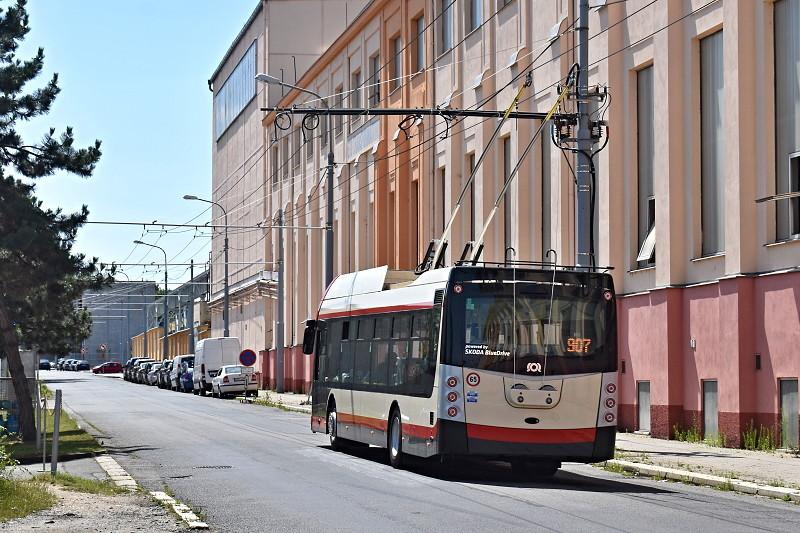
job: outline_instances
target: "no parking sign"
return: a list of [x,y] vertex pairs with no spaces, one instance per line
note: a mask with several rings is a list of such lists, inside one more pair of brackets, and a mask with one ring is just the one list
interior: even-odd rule
[[240,353],[239,360],[240,364],[247,367],[253,366],[255,363],[257,358],[256,354],[253,350],[249,349],[245,349]]

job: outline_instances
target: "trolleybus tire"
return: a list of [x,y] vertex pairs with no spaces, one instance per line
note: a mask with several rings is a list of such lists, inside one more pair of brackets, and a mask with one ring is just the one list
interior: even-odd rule
[[337,421],[337,417],[335,404],[333,404],[328,411],[327,420],[327,426],[330,444],[331,449],[335,451],[342,451],[344,447],[342,440],[338,435]]
[[390,418],[387,447],[389,462],[393,468],[401,468],[403,465],[402,436],[402,424],[399,410],[395,408]]

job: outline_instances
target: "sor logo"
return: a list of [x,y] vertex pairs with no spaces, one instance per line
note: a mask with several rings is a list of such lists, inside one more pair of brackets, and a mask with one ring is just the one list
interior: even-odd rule
[[541,363],[535,362],[537,363],[528,363],[526,367],[526,371],[529,373],[538,373],[542,372],[542,367]]
[[456,387],[456,386],[458,383],[458,381],[456,377],[455,376],[452,376],[448,377],[446,382],[449,387]]
[[471,373],[466,376],[466,380],[467,384],[473,387],[477,386],[480,382],[480,377],[477,373]]
[[452,406],[448,408],[447,412],[450,417],[454,417],[457,416],[458,412],[457,408],[453,406]]
[[456,392],[452,391],[449,394],[448,392],[447,398],[449,402],[455,402],[458,398],[458,396]]

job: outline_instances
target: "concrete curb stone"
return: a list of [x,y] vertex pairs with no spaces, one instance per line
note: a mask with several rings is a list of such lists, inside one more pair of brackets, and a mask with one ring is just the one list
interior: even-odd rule
[[641,474],[652,477],[658,477],[683,482],[713,487],[726,487],[734,491],[780,499],[789,499],[796,503],[800,503],[800,490],[782,487],[763,485],[742,480],[672,468],[614,459],[605,463],[620,467],[627,471]]

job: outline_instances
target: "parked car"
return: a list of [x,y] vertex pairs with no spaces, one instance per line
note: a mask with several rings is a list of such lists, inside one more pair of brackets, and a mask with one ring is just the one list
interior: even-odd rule
[[51,370],[51,361],[46,359],[41,359],[39,363],[39,370]]
[[152,386],[158,384],[158,376],[159,372],[163,365],[161,362],[157,362],[150,365],[145,378],[145,384]]
[[137,370],[136,375],[135,381],[140,384],[147,384],[147,377],[151,368],[157,361],[149,361],[143,363],[139,365]]
[[255,373],[253,367],[246,367],[239,365],[226,365],[221,368],[219,372],[212,380],[212,387],[211,391],[212,395],[221,398],[233,393],[244,393],[246,396],[257,393],[257,386]]
[[148,359],[147,357],[143,357],[133,357],[128,360],[123,366],[123,371],[124,377],[123,375],[125,381],[132,381],[132,372],[136,364],[140,361]]
[[57,370],[61,370],[62,368],[63,363],[65,360],[65,358],[58,358],[56,362],[54,363],[53,368],[53,369]]
[[66,359],[63,364],[63,370],[69,371],[73,371],[74,369],[74,364],[78,361],[74,359],[69,358],[71,359]]
[[179,389],[182,392],[188,393],[193,391],[193,368],[189,368],[180,374]]
[[88,360],[77,360],[74,365],[76,371],[90,370],[91,366]]
[[195,352],[195,372],[193,372],[193,390],[202,396],[211,391],[211,382],[223,366],[236,364],[241,350],[240,340],[235,337],[218,337],[205,339],[198,341]]
[[174,363],[174,360],[168,360],[163,362],[162,366],[158,374],[158,380],[157,384],[159,388],[169,388],[170,386],[169,378],[171,369]]
[[119,373],[123,372],[123,368],[120,363],[115,361],[103,363],[92,368],[92,373],[96,374]]
[[169,389],[176,391],[181,390],[181,375],[194,367],[194,355],[180,355],[175,357],[169,375]]
[[143,357],[137,359],[131,366],[127,371],[128,377],[128,381],[136,383],[138,382],[138,374],[141,369],[142,365],[148,362],[152,362],[153,359]]

